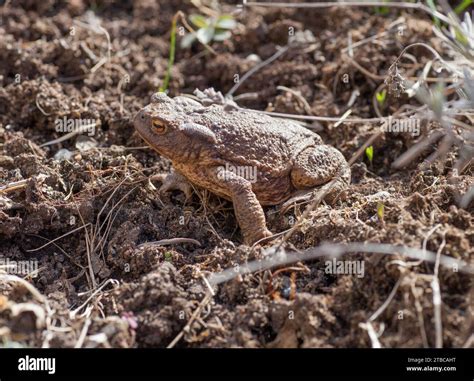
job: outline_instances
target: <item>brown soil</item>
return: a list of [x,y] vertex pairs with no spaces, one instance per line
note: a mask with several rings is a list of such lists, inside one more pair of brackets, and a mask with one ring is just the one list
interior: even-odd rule
[[[148,149],[132,128],[131,119],[162,83],[168,62],[170,20],[178,9],[187,15],[201,12],[186,1],[69,1],[23,1],[12,1],[1,9],[0,45],[0,186],[24,180],[17,189],[0,195],[0,259],[38,261],[38,276],[25,278],[47,299],[39,300],[15,281],[0,282],[0,342],[5,346],[35,346],[73,347],[78,344],[88,347],[160,347],[169,345],[188,323],[208,291],[201,277],[261,257],[262,251],[243,245],[231,204],[202,191],[187,202],[180,191],[158,198],[158,183],[147,180],[150,175],[169,171],[169,162]],[[414,262],[404,257],[357,253],[343,258],[365,262],[365,276],[326,274],[324,260],[301,263],[290,269],[246,275],[218,286],[214,299],[200,310],[175,346],[187,347],[367,347],[372,345],[366,330],[360,327],[383,304],[401,275],[404,279],[390,304],[373,323],[383,347],[418,347],[435,345],[435,326],[431,277],[433,264]],[[211,87],[226,92],[234,85],[234,74],[242,75],[255,64],[246,57],[254,53],[264,60],[288,42],[288,27],[312,32],[316,40],[312,50],[291,50],[244,82],[236,94],[254,93],[252,98],[237,101],[243,107],[305,115],[306,109],[296,97],[276,86],[285,86],[301,93],[315,115],[342,116],[355,89],[360,93],[352,106],[354,117],[375,117],[371,98],[383,81],[368,77],[342,55],[350,33],[353,43],[388,29],[391,23],[403,16],[404,33],[395,32],[355,50],[353,60],[373,74],[384,75],[404,47],[418,40],[441,46],[432,33],[430,19],[421,14],[395,10],[383,16],[372,9],[331,9],[306,11],[252,8],[236,16],[239,24],[228,41],[213,44],[217,57],[198,44],[187,50],[178,48],[169,89],[171,96]],[[375,242],[421,248],[425,240],[427,249],[474,264],[473,204],[465,210],[458,206],[459,198],[474,183],[472,166],[455,178],[450,175],[458,151],[452,150],[445,160],[421,171],[418,160],[405,170],[393,170],[389,165],[415,141],[407,134],[387,134],[375,142],[373,163],[362,156],[353,166],[353,181],[345,197],[333,206],[320,205],[289,240],[297,249],[306,249],[324,242]],[[473,332],[473,277],[441,266],[440,275],[443,346],[462,347]],[[349,159],[375,131],[374,124],[315,124],[325,141],[335,146]],[[62,117],[100,120],[92,136],[75,136],[59,143],[40,147],[43,143],[65,136],[55,131],[55,120]],[[282,216],[276,208],[266,208],[269,229],[276,233],[288,228],[302,210],[291,210]],[[406,60],[406,67],[418,75],[430,57],[424,49],[414,50],[418,64]],[[193,238],[202,244],[184,243],[165,247],[140,244],[177,237]],[[393,113],[411,100],[389,96],[383,114]],[[107,37],[103,30],[110,34],[111,59],[97,68],[99,59],[108,55]],[[60,149],[68,149],[69,159],[58,157]],[[383,220],[377,215],[382,203],[384,207]],[[221,11],[229,12],[236,8],[227,4]],[[104,29],[83,26],[99,23]],[[423,133],[434,127],[423,124]],[[75,315],[70,313],[86,303]],[[348,84],[341,79],[347,73]]]

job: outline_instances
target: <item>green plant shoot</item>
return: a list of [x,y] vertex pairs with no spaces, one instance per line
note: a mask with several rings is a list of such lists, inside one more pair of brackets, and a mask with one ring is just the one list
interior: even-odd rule
[[181,41],[180,46],[183,48],[188,48],[197,40],[206,45],[212,41],[221,42],[231,37],[231,33],[230,30],[234,29],[237,24],[232,15],[223,14],[217,17],[211,17],[207,18],[201,15],[194,14],[189,16],[190,21],[197,29],[196,33],[188,33]]
[[373,155],[374,149],[373,151],[373,147],[372,145],[370,146],[365,149],[365,153],[371,165],[372,165]]
[[380,221],[383,222],[384,220],[384,204],[382,203],[378,203],[377,206],[377,214]]
[[[380,15],[386,15],[388,14],[390,10],[389,7],[383,6],[381,7],[375,7],[375,12]],[[390,1],[388,0],[384,0],[385,3],[387,3]]]
[[465,11],[469,6],[473,4],[473,0],[464,0],[457,6],[456,6],[454,10],[457,15],[458,13],[458,15]]
[[171,29],[170,46],[170,50],[167,69],[166,75],[164,81],[162,85],[159,89],[159,92],[164,92],[168,89],[169,83],[169,81],[171,77],[171,73],[172,67],[174,63],[175,58],[176,36],[176,29],[178,14],[177,14],[173,17],[172,22]]
[[[434,11],[436,11],[436,6],[434,2],[434,0],[427,0],[427,3],[430,8]],[[433,20],[435,24],[438,28],[442,25],[441,24],[440,19],[435,16],[433,16]]]
[[384,89],[380,92],[377,92],[376,95],[377,102],[378,102],[380,106],[383,106],[385,102],[387,93],[386,89]]
[[173,257],[171,252],[168,252],[168,251],[164,253],[164,257],[165,261],[172,262]]

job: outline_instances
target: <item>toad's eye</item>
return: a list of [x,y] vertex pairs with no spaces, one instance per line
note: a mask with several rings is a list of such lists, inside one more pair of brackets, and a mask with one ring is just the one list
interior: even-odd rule
[[152,128],[155,133],[159,134],[163,134],[166,130],[166,126],[164,122],[158,119],[153,119],[152,124]]

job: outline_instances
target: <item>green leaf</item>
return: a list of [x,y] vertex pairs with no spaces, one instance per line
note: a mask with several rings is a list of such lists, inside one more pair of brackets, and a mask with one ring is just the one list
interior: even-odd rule
[[190,21],[198,28],[206,28],[210,23],[210,21],[203,16],[201,15],[193,14],[189,16]]
[[[388,7],[383,6],[381,7],[375,7],[375,11],[376,13],[381,15],[385,15],[389,14],[390,10]],[[384,3],[388,3],[390,1],[388,0],[383,0]]]
[[434,88],[432,91],[431,98],[431,104],[429,105],[432,110],[437,118],[440,120],[442,119],[444,112],[444,107],[446,100],[444,94],[444,84],[442,83],[438,83]]
[[370,146],[365,149],[365,153],[370,163],[372,164],[374,149],[373,151],[373,146]]
[[171,73],[172,67],[174,63],[175,58],[176,40],[176,33],[177,17],[175,16],[172,20],[170,36],[170,49],[167,69],[164,81],[162,86],[160,86],[159,91],[160,92],[165,92],[168,88],[169,82],[171,77]]
[[389,14],[389,8],[387,7],[376,7],[376,13],[383,16]]
[[377,214],[380,221],[383,221],[384,219],[384,204],[382,203],[378,203],[377,206]]
[[[436,11],[436,4],[435,6],[434,0],[427,0],[427,3],[431,10]],[[435,16],[434,15],[433,19],[436,26],[438,27],[442,26],[441,25],[440,19]]]
[[455,13],[459,15],[460,14],[464,11],[471,5],[473,4],[473,0],[464,0],[454,9]]
[[186,34],[182,39],[180,43],[181,48],[189,48],[193,43],[196,39],[196,36],[192,33],[188,33],[190,34]]
[[214,27],[208,27],[200,29],[196,32],[197,38],[201,43],[208,44],[213,38],[215,31]]
[[230,38],[232,35],[230,31],[217,31],[214,36],[213,39],[215,41],[223,41]]
[[386,89],[384,89],[380,92],[377,92],[376,95],[377,102],[381,105],[383,105],[385,102],[387,92]]
[[216,24],[216,27],[220,29],[228,29],[230,30],[235,28],[237,24],[236,22],[231,15],[223,15],[219,17]]
[[459,28],[455,28],[455,37],[458,42],[465,46],[467,46],[469,42],[467,38],[464,34]]

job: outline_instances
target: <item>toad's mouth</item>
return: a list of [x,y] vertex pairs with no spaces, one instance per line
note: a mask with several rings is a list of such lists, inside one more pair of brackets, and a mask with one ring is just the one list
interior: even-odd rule
[[139,129],[135,128],[136,131],[140,137],[141,138],[145,141],[148,145],[149,146],[161,155],[163,155],[162,154],[156,146],[156,145],[149,140],[147,138]]

